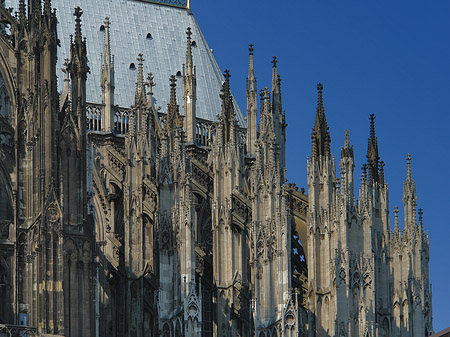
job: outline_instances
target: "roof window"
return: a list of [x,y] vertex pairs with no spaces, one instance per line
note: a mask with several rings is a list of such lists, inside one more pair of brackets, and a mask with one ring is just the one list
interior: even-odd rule
[[192,40],[191,45],[191,46],[196,47],[197,45],[195,40]]
[[152,34],[151,33],[147,33],[146,38],[146,39],[150,40],[153,39]]
[[129,67],[129,69],[134,70],[136,69],[136,67],[134,63],[131,63]]
[[176,75],[177,77],[181,77],[182,75],[181,76],[181,71],[177,71]]
[[103,24],[101,25],[99,30],[101,31],[105,31],[105,27]]

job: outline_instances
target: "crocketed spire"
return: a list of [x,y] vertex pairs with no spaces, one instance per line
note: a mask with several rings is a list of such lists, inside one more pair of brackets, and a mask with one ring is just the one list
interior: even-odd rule
[[375,115],[371,114],[369,118],[370,120],[370,135],[368,141],[368,149],[367,153],[368,167],[368,182],[373,185],[375,182],[379,183],[379,159],[378,146],[378,142],[377,138],[375,134]]
[[341,158],[349,157],[353,158],[354,156],[353,150],[353,146],[350,145],[350,139],[349,132],[348,128],[345,132],[345,137],[344,146],[341,150]]
[[317,157],[324,156],[330,156],[330,147],[331,139],[326,119],[324,106],[323,105],[323,84],[319,83],[317,86],[318,94],[318,103],[316,111],[316,118],[312,136],[312,155]]
[[174,128],[179,127],[181,126],[179,118],[179,105],[177,104],[176,91],[176,78],[173,74],[170,78],[170,101],[168,105],[167,120],[165,124],[166,129],[170,129]]
[[229,142],[232,136],[231,133],[231,127],[235,120],[235,116],[232,98],[230,87],[230,80],[229,80],[231,76],[227,68],[224,73],[225,80],[223,84],[220,96],[222,100],[222,121],[224,124],[224,139],[225,143]]

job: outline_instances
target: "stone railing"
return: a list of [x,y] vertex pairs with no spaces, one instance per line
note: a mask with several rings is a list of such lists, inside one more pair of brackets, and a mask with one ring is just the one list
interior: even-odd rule
[[38,336],[37,329],[35,328],[30,327],[26,326],[10,325],[6,324],[0,324],[0,337],[21,337],[25,336],[32,337]]
[[114,129],[115,133],[120,134],[125,134],[128,132],[129,128],[129,124],[131,109],[127,108],[117,108],[115,112],[114,121]]
[[101,119],[102,106],[97,104],[88,104],[86,107],[86,121],[87,129],[91,131],[101,131],[102,127],[101,122],[102,117]]
[[[196,119],[195,140],[196,144],[202,146],[211,147],[216,132],[215,127],[215,122],[209,120],[198,118]],[[88,103],[86,109],[86,119],[87,129],[90,131],[102,131],[102,105],[98,104]],[[114,120],[114,133],[119,134],[125,134],[128,132],[131,113],[131,108],[115,107]],[[246,145],[246,129],[238,127],[237,130],[237,141],[239,145]],[[166,120],[166,114],[160,112],[159,115],[161,125],[163,128]]]
[[197,119],[196,122],[196,130],[195,142],[199,145],[206,146],[210,147],[212,145],[212,141],[215,134],[215,128],[213,122],[211,121],[201,119]]

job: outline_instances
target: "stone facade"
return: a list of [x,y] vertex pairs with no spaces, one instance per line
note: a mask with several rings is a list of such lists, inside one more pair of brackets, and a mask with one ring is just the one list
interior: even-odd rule
[[368,143],[367,162],[363,167],[358,201],[355,196],[354,169],[355,165],[353,151],[347,130],[339,164],[341,176],[337,177],[334,157],[330,153],[330,138],[323,105],[322,93],[323,87],[319,83],[317,115],[312,137],[312,154],[308,161],[308,256],[308,336],[429,336],[432,332],[431,301],[431,291],[429,283],[429,239],[423,229],[422,210],[419,210],[420,220],[416,220],[416,191],[411,172],[411,155],[407,155],[407,176],[404,185],[403,197],[405,221],[403,231],[398,225],[398,208],[394,207],[395,221],[394,231],[390,230],[389,215],[389,198],[388,187],[384,179],[384,162],[380,161],[377,138],[375,134],[375,115],[370,115],[370,135]]
[[[286,181],[285,140],[286,125],[281,96],[281,80],[274,57],[271,86],[258,92],[254,74],[253,45],[249,50],[249,70],[247,82],[247,127],[238,124],[231,90],[229,70],[225,72],[217,121],[205,120],[197,117],[197,80],[191,28],[186,27],[186,51],[182,74],[167,79],[170,100],[165,110],[155,106],[153,73],[144,74],[144,55],[138,55],[134,104],[130,107],[115,106],[115,66],[110,43],[112,23],[106,18],[102,27],[105,32],[100,72],[101,104],[86,103],[86,83],[89,73],[86,42],[82,32],[82,9],[76,7],[74,33],[70,38],[70,57],[63,63],[64,85],[60,94],[57,89],[57,59],[58,37],[56,32],[57,18],[50,1],[19,1],[17,15],[0,5],[0,198],[0,336],[123,336],[215,336],[219,337],[332,336],[428,336],[431,332],[431,296],[428,276],[429,242],[423,230],[422,211],[416,220],[416,192],[408,156],[408,174],[404,185],[405,227],[400,231],[396,212],[394,231],[390,231],[388,193],[379,156],[372,115],[367,164],[364,170],[358,203],[354,195],[354,158],[348,135],[341,153],[341,179],[336,176],[320,86],[312,155],[308,160],[308,194]],[[182,116],[177,98],[177,86],[182,88]]]

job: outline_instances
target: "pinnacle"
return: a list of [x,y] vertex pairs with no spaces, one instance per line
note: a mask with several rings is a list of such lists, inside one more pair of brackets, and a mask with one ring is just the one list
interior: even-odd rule
[[81,17],[83,13],[83,11],[79,6],[75,8],[74,11],[73,15],[76,17],[75,22],[76,22],[75,29],[75,42],[81,44],[82,40],[81,25]]
[[331,140],[326,120],[325,111],[323,104],[323,84],[319,83],[317,86],[318,94],[318,105],[316,111],[316,118],[314,128],[315,134],[315,138],[317,153],[318,156],[324,156],[330,153],[330,146]]
[[103,54],[105,63],[107,62],[110,63],[111,61],[111,54],[110,39],[110,35],[109,30],[111,22],[110,23],[109,17],[105,17],[104,23],[105,29],[104,46],[104,50]]
[[350,147],[350,140],[349,131],[350,130],[346,129],[345,134],[345,139],[344,148],[349,149]]
[[373,113],[369,115],[370,123],[370,137],[373,141],[375,138],[375,121],[376,117]]
[[192,56],[192,47],[191,49],[192,43],[192,38],[191,40],[192,32],[191,27],[188,27],[186,31],[187,39],[186,58],[186,63],[188,74],[192,74],[192,63],[193,65]]
[[407,182],[411,182],[412,181],[411,164],[412,157],[411,154],[408,153],[406,158],[407,162]]
[[379,158],[377,138],[375,134],[375,115],[371,114],[369,117],[370,123],[370,136],[368,142],[368,146],[367,155],[369,171],[369,181],[372,183],[377,182],[379,183]]

